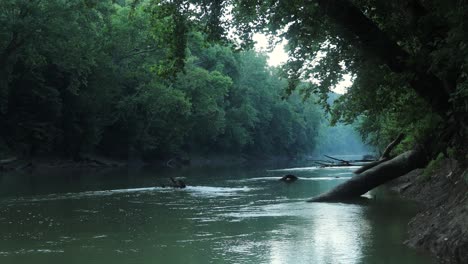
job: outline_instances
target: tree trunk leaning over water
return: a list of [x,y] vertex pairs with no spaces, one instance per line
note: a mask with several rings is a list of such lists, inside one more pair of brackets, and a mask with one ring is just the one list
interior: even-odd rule
[[318,196],[312,198],[307,202],[335,202],[357,198],[376,187],[384,183],[401,176],[415,169],[423,167],[427,164],[427,157],[423,147],[417,147],[414,149],[403,153],[394,158],[384,162],[357,175],[327,192]]
[[358,169],[353,173],[358,174],[359,174],[382,163],[391,159],[390,156],[391,151],[402,141],[405,136],[403,133],[400,133],[398,137],[389,144],[384,151],[379,160],[374,161],[363,166]]
[[390,157],[390,154],[393,149],[404,139],[405,135],[406,134],[400,133],[397,138],[392,141],[386,148],[381,156],[381,159],[386,159]]

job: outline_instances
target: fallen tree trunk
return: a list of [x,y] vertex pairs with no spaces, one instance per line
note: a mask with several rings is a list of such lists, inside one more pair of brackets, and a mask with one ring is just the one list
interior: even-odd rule
[[347,163],[340,162],[340,163],[327,162],[327,163],[315,161],[313,162],[317,164],[322,168],[333,167],[343,167],[356,166],[355,164]]
[[359,174],[372,168],[384,162],[388,161],[388,159],[379,159],[381,160],[374,161],[367,164],[361,167],[355,171],[354,172],[355,174]]
[[319,164],[321,168],[328,168],[341,167],[345,167],[356,166],[358,165],[352,164],[338,163],[324,164],[316,163]]
[[321,166],[319,167],[328,167],[333,165],[329,163],[326,163],[314,161],[314,163],[318,164],[319,165]]
[[348,166],[350,162],[346,160],[338,159],[327,155],[323,155],[326,157],[330,159],[342,162],[344,164],[348,164]]
[[427,163],[425,152],[422,147],[418,147],[413,150],[405,152],[390,160],[385,161],[374,167],[367,170],[362,173],[355,176],[349,180],[337,186],[331,190],[325,193],[311,199],[307,202],[334,202],[358,198],[360,196],[372,189],[382,184],[405,174],[417,168],[424,167]]
[[397,138],[392,141],[386,148],[381,156],[379,160],[371,162],[371,163],[365,165],[358,169],[353,173],[358,174],[359,174],[389,160],[391,151],[402,141],[405,136],[403,133],[400,133]]

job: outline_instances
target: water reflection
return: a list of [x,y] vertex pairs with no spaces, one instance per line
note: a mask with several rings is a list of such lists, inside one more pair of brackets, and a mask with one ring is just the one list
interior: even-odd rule
[[[319,263],[360,263],[362,256],[362,246],[365,240],[369,240],[369,223],[362,216],[363,210],[361,206],[352,205],[348,204],[344,205],[336,204],[324,204],[322,209],[327,215],[320,215],[313,219],[313,226],[311,239],[314,245],[313,250],[315,256]],[[327,254],[330,252],[334,252],[334,254]]]

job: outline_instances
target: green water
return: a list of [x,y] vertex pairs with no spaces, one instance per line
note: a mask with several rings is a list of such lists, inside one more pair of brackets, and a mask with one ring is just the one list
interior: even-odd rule
[[[412,263],[432,263],[430,258],[404,246],[407,222],[415,212],[414,205],[383,193],[377,195],[377,199],[358,204],[328,203],[305,203],[305,199],[329,189],[351,176],[350,168],[338,169],[301,168],[290,170],[271,170],[282,166],[272,165],[261,167],[214,168],[173,170],[140,169],[11,175],[0,175],[0,263],[70,264],[75,263],[85,264],[154,263],[319,263]],[[184,177],[189,187],[183,190],[154,187],[166,182],[168,176]],[[287,173],[293,173],[300,177],[299,181],[290,184],[279,182],[278,178]]]

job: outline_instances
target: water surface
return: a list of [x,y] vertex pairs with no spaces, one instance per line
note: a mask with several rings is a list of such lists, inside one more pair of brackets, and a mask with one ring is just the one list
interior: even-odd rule
[[[205,168],[174,170],[145,169],[98,171],[84,171],[0,176],[0,264],[18,263],[55,264],[70,263],[113,263],[256,263],[344,263],[348,264],[359,263],[432,263],[430,258],[404,246],[407,222],[416,212],[415,205],[382,192],[377,194],[377,198],[360,203],[305,203],[305,199],[323,192],[350,177],[352,168],[323,169],[307,166],[270,166],[257,167]],[[170,176],[184,177],[189,187],[182,189],[160,188]],[[290,184],[277,181],[281,176],[290,172],[300,177],[298,181]]]

